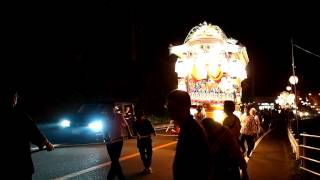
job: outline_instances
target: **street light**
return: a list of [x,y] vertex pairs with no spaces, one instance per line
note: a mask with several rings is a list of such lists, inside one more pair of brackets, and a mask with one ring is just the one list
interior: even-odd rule
[[291,86],[287,86],[286,89],[287,91],[291,91],[292,90]]
[[[296,85],[298,82],[298,77],[294,75],[292,75],[292,77],[291,75],[289,79],[290,85],[291,83],[294,87],[294,92],[296,98]],[[290,87],[291,90],[291,87],[289,86],[288,85],[287,88],[288,90],[288,87]]]
[[296,76],[290,76],[289,80],[290,84],[295,85],[298,83],[298,77]]
[[297,94],[296,85],[298,82],[298,78],[299,77],[295,76],[294,68],[293,69],[293,73],[294,75],[290,76],[289,80],[290,84],[292,84],[294,88],[294,107],[295,117],[297,128],[297,134],[299,138],[298,125],[297,110],[298,109],[297,104]]

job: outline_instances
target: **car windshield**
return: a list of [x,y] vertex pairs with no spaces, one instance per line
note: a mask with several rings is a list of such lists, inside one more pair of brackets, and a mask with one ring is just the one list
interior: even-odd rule
[[107,106],[106,104],[84,104],[86,105],[82,105],[79,109],[78,112],[81,113],[86,113],[99,112],[103,112]]

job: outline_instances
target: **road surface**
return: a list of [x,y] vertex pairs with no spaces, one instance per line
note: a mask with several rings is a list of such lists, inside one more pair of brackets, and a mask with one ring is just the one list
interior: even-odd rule
[[[54,151],[50,152],[43,151],[34,153],[32,155],[36,171],[33,177],[35,180],[50,179],[106,179],[110,166],[110,161],[105,144],[92,144],[90,145],[85,145],[57,148]],[[140,172],[143,170],[143,165],[138,152],[135,139],[127,139],[124,144],[120,160],[125,176],[129,179],[172,179],[172,170],[171,170],[175,149],[176,142],[177,137],[173,136],[163,136],[159,133],[157,137],[153,137],[153,160],[152,164],[153,174],[145,175]]]

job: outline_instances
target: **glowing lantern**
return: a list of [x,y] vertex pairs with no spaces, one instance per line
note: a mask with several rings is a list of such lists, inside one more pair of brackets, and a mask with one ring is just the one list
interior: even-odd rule
[[296,76],[290,76],[289,81],[292,85],[294,85],[298,83],[298,77]]
[[287,86],[286,89],[287,91],[291,91],[292,90],[291,86]]

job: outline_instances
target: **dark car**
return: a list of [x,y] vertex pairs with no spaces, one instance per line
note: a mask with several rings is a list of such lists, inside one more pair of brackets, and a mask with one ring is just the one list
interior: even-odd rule
[[58,124],[59,128],[59,133],[63,138],[67,142],[83,141],[84,142],[102,142],[103,140],[105,129],[107,125],[106,122],[106,118],[110,118],[108,114],[104,113],[107,108],[113,108],[112,104],[106,103],[88,103],[82,105],[77,112],[73,113],[66,114],[60,119]]
[[[106,131],[108,126],[106,118],[111,118],[109,114],[105,113],[107,109],[112,109],[114,104],[106,102],[92,102],[81,105],[77,112],[73,113],[66,114],[60,119],[58,124],[59,128],[58,132],[62,140],[61,143],[80,143],[99,142],[103,142]],[[133,104],[127,103],[117,102],[114,107],[119,110],[117,112],[122,114],[127,123],[127,127],[125,132],[123,132],[123,136],[132,137],[132,133],[131,124],[135,120],[134,113]],[[129,109],[131,115],[129,119],[128,112],[124,109]],[[126,108],[129,106],[131,108]]]

